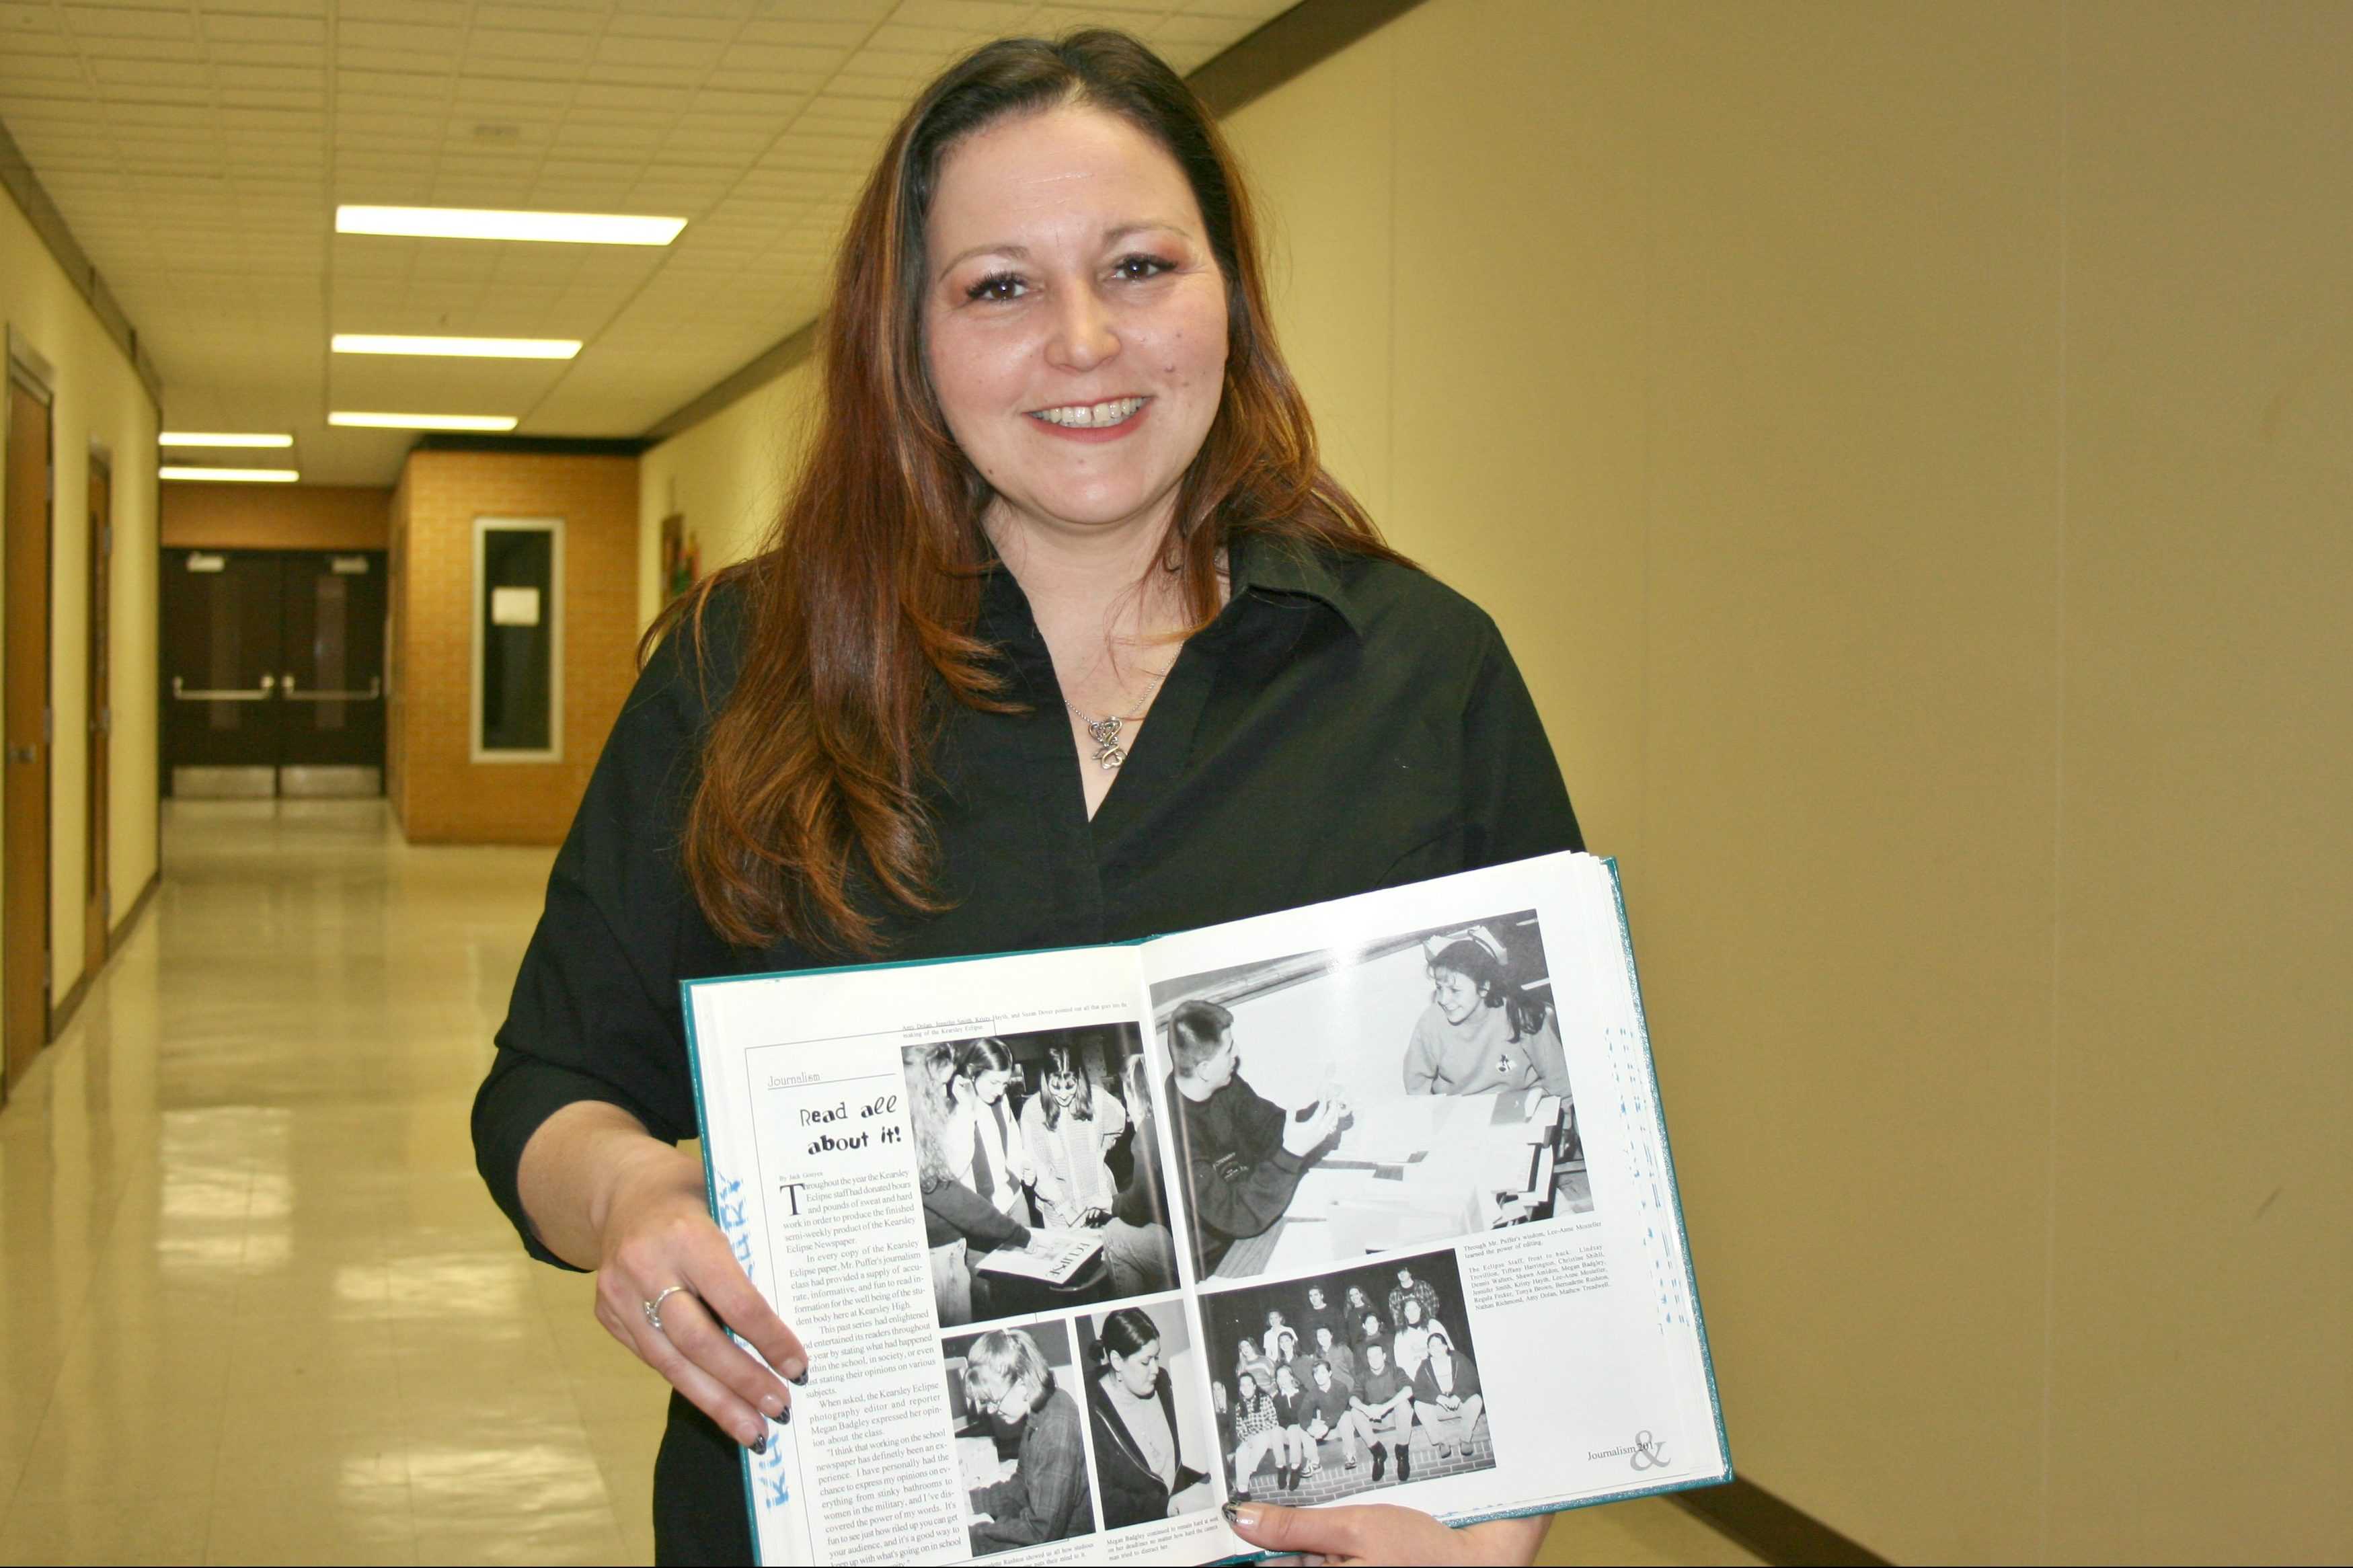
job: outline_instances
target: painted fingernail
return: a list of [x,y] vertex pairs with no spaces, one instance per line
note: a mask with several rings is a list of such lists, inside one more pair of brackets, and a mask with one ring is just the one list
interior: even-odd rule
[[771,1420],[782,1420],[788,1407],[783,1395],[772,1393],[762,1396],[761,1404],[764,1411]]
[[807,1363],[804,1361],[799,1365],[797,1371],[787,1375],[786,1381],[797,1387],[806,1386],[808,1381],[809,1370]]
[[1228,1502],[1221,1506],[1221,1510],[1229,1525],[1239,1531],[1246,1532],[1256,1528],[1258,1521],[1257,1509]]
[[776,1424],[779,1426],[789,1426],[792,1415],[791,1408],[788,1405],[776,1418]]
[[765,1455],[767,1445],[767,1436],[764,1431],[759,1437],[749,1445],[751,1451],[756,1455]]

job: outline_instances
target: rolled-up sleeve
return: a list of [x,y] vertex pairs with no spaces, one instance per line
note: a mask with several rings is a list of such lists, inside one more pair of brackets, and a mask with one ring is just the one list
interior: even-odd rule
[[[730,958],[694,907],[676,850],[692,781],[694,752],[714,693],[705,685],[705,667],[681,648],[691,637],[674,636],[649,661],[617,718],[550,877],[543,910],[522,962],[492,1065],[475,1100],[471,1123],[479,1171],[533,1257],[562,1264],[538,1239],[522,1206],[517,1178],[523,1147],[545,1119],[570,1103],[602,1100],[629,1111],[655,1136],[672,1142],[692,1136],[696,1126],[679,991],[681,978],[723,972]],[[714,602],[703,641],[715,654],[729,626]]]

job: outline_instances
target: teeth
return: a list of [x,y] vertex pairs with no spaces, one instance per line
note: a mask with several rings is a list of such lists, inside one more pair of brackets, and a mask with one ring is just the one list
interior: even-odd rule
[[1130,417],[1145,405],[1146,398],[1136,396],[1082,405],[1068,405],[1034,411],[1031,416],[1045,422],[1066,427],[1101,427],[1117,425]]

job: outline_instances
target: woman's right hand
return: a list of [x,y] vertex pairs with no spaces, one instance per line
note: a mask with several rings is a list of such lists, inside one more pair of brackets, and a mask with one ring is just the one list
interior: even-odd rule
[[[778,1374],[798,1385],[807,1379],[807,1360],[803,1345],[750,1282],[730,1245],[707,1211],[701,1167],[691,1155],[649,1138],[614,1172],[598,1221],[596,1317],[612,1334],[744,1447],[765,1451],[769,1421],[789,1420],[790,1393]],[[765,1368],[727,1336],[730,1327],[758,1351]],[[668,1289],[655,1327],[644,1308]]]

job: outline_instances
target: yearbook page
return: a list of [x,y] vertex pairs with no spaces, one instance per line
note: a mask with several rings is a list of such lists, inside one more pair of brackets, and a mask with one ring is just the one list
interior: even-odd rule
[[812,1377],[763,1456],[745,1456],[747,1504],[764,1563],[1208,1563],[1256,1553],[1223,1525],[1219,1501],[1398,1501],[1459,1523],[1718,1481],[1730,1477],[1612,866],[1565,854],[1124,946],[690,983],[685,994],[712,1209],[746,1269],[810,1349]]

